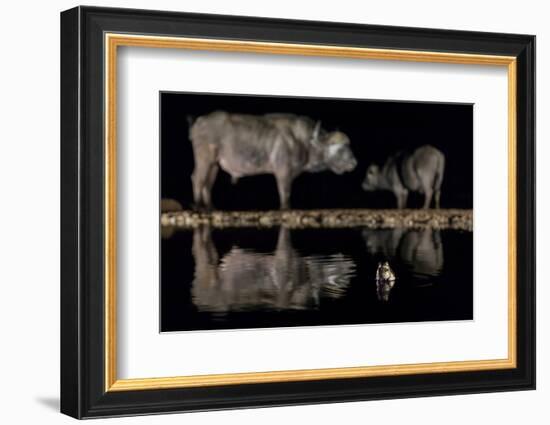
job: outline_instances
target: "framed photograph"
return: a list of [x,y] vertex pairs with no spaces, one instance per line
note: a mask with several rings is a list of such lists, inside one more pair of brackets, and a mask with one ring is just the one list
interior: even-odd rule
[[534,144],[535,36],[103,8],[79,7],[61,13],[61,189],[62,193],[61,366],[61,412],[79,418],[531,389],[535,389],[535,159]]

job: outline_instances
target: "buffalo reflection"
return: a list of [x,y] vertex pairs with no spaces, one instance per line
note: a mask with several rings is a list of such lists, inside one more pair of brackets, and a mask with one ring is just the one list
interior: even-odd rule
[[219,313],[264,309],[269,310],[293,310],[314,309],[319,306],[320,298],[339,298],[345,294],[355,271],[355,264],[352,259],[342,254],[323,256],[316,255],[304,256],[293,248],[289,230],[281,226],[276,247],[273,253],[259,253],[249,249],[234,247],[220,259],[218,252],[213,242],[210,227],[204,226],[194,230],[192,251],[195,262],[195,273],[192,289],[192,300],[199,311]]
[[387,259],[396,259],[402,262],[409,267],[415,277],[421,279],[429,279],[440,274],[444,266],[443,249],[440,230],[430,228],[409,230],[411,229],[394,228],[396,229],[384,229],[380,230],[364,229],[362,233],[369,254],[382,256]]

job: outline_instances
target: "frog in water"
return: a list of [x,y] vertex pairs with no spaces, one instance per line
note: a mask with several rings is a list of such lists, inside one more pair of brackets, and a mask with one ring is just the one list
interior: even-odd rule
[[382,301],[388,301],[391,290],[395,283],[396,278],[395,274],[386,260],[384,263],[378,263],[378,267],[376,273],[376,279],[377,291],[378,299]]
[[379,281],[395,281],[396,278],[394,273],[389,264],[387,260],[383,263],[378,263],[378,266],[376,274],[376,280]]

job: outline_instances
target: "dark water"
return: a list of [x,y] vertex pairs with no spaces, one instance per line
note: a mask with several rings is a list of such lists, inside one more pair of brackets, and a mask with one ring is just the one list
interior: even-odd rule
[[[249,229],[212,230],[205,228],[176,232],[161,241],[161,331],[173,331],[351,324],[456,320],[473,319],[473,233],[453,230],[411,229],[374,230],[370,229],[306,229],[302,230],[272,229],[267,230]],[[388,261],[396,276],[396,283],[376,282],[376,270],[380,261]]]

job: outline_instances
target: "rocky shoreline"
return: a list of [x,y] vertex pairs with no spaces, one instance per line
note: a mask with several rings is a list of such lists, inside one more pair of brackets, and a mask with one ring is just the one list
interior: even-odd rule
[[406,209],[402,210],[392,209],[379,210],[369,209],[326,209],[328,210],[246,211],[221,211],[203,212],[187,210],[163,212],[161,216],[161,226],[180,229],[192,229],[203,225],[207,225],[217,228],[227,228],[250,227],[268,228],[282,225],[289,228],[331,228],[364,227],[376,229],[395,228],[421,228],[450,229],[468,231],[473,231],[473,211],[461,209]]

